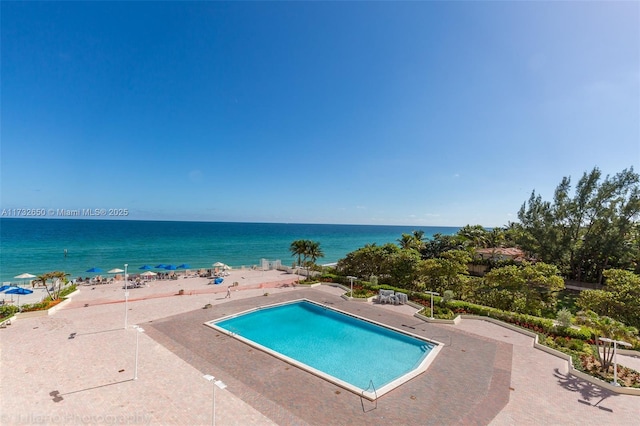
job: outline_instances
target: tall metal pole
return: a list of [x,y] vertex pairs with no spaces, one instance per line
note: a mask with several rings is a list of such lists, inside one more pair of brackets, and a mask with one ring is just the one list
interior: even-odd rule
[[138,370],[139,340],[139,334],[143,332],[144,331],[141,327],[137,326],[133,326],[136,331],[136,346],[135,359],[134,380],[137,380],[138,376]]
[[125,281],[125,294],[124,292],[125,298],[125,317],[124,328],[126,331],[128,324],[128,296],[129,294],[127,282],[127,270],[128,264],[125,264],[125,271],[124,275]]
[[431,292],[431,319],[434,319],[434,313],[433,296],[433,292]]
[[350,276],[346,277],[350,279],[350,298],[353,299],[353,281],[358,277]]
[[614,386],[618,386],[619,385],[617,379],[617,342],[618,341],[614,340],[614,377],[613,382]]

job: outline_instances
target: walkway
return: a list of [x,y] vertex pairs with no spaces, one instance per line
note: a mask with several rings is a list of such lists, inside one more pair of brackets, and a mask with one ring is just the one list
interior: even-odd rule
[[[70,304],[52,316],[19,320],[0,332],[0,425],[27,424],[112,423],[211,425],[213,387],[201,375],[212,374],[223,380],[229,387],[216,393],[216,421],[218,425],[435,424],[594,424],[638,425],[640,398],[614,395],[568,376],[565,362],[532,347],[532,339],[485,321],[465,320],[458,326],[427,324],[413,317],[406,306],[380,306],[341,300],[341,289],[325,286],[313,290],[288,285],[292,278],[274,271],[241,274],[236,271],[222,286],[210,286],[196,279],[153,283],[149,288],[131,289],[127,310],[127,324],[141,324],[146,332],[137,336],[132,328],[124,329],[125,311],[122,288],[114,285],[83,287]],[[426,373],[380,398],[377,405],[300,370],[201,325],[206,320],[256,305],[304,296],[438,340],[447,345]],[[237,280],[240,284],[230,300],[225,298],[226,285]],[[134,381],[136,336],[139,340],[138,379]],[[184,288],[185,296],[175,295]],[[201,309],[210,302],[212,309]]]

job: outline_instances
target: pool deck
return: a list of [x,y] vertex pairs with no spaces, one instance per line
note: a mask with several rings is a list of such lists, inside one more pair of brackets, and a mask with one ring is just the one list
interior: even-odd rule
[[[216,392],[216,425],[296,425],[471,424],[475,425],[548,424],[638,424],[640,401],[638,397],[614,394],[568,375],[566,362],[533,348],[531,338],[485,321],[464,320],[457,326],[427,324],[413,317],[414,310],[407,306],[384,306],[343,300],[339,288],[324,286],[311,289],[288,284],[292,279],[275,271],[235,273],[227,282],[240,281],[231,298],[225,300],[226,286],[209,286],[200,279],[153,283],[150,287],[130,290],[127,314],[127,324],[139,324],[146,331],[138,335],[130,328],[124,329],[125,307],[120,286],[112,285],[82,287],[71,303],[50,316],[20,319],[0,332],[0,424],[75,424],[79,423],[176,424],[192,425],[211,424],[213,386],[201,376],[211,373],[229,386]],[[202,325],[206,321],[261,305],[306,298],[445,343],[444,347],[427,372],[372,402]],[[138,379],[134,380],[136,336],[139,344]],[[638,358],[622,357],[632,365]],[[201,309],[209,302],[211,309]]]

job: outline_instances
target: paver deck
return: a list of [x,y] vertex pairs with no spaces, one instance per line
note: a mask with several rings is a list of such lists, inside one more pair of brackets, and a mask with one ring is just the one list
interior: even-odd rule
[[[225,299],[226,286],[210,286],[198,279],[153,283],[149,288],[131,289],[126,311],[128,324],[140,324],[146,331],[141,334],[124,327],[125,307],[122,288],[115,285],[83,287],[70,304],[51,316],[20,319],[0,332],[0,425],[101,423],[211,425],[213,406],[212,384],[201,377],[209,373],[223,380],[229,387],[216,391],[216,425],[231,425],[490,424],[639,424],[640,398],[631,396],[615,395],[566,375],[566,362],[533,348],[531,339],[488,322],[467,320],[456,326],[427,324],[413,317],[406,306],[379,306],[340,299],[341,289],[326,286],[310,289],[290,286],[291,277],[274,272],[235,272],[224,283],[240,282],[230,299]],[[350,312],[444,342],[446,346],[425,373],[378,399],[377,405],[204,326],[204,321],[254,306],[303,297],[333,305]],[[138,340],[138,380],[134,380],[136,336]],[[212,309],[201,309],[210,302]],[[180,288],[185,294],[177,297]]]

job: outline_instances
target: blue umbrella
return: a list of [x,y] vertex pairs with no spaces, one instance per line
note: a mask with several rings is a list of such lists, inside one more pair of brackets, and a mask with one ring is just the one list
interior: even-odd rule
[[85,272],[92,273],[100,273],[104,271],[100,268],[96,267],[93,267],[88,270]]
[[166,265],[164,268],[164,269],[169,270],[176,270],[177,268],[176,266],[172,265]]
[[32,290],[24,288],[19,287],[15,287],[11,289],[5,291],[6,294],[19,294],[17,295],[26,294],[32,294],[33,292]]
[[163,264],[158,264],[160,265],[156,265],[155,268],[158,269],[165,269],[167,265]]
[[188,264],[182,264],[177,267],[179,269],[190,269],[190,265]]
[[17,294],[18,296],[18,306],[20,306],[19,299],[19,295],[29,294],[33,293],[33,291],[29,289],[18,287],[13,286],[6,290],[5,291],[6,294]]
[[148,265],[145,265],[139,268],[141,270],[148,270],[152,269],[152,267]]
[[17,287],[8,285],[3,285],[1,286],[0,287],[0,292],[2,292],[8,289],[14,288],[18,288]]

